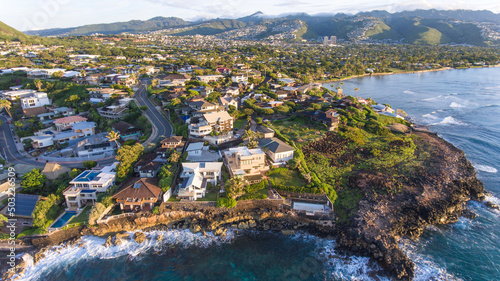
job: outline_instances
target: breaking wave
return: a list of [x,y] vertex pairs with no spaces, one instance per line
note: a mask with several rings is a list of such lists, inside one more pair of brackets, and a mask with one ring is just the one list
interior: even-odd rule
[[445,118],[440,122],[431,124],[429,125],[465,125],[467,124],[461,121],[457,120],[451,116],[449,116]]
[[453,101],[450,105],[450,107],[455,108],[464,108],[465,106],[461,104],[454,102]]
[[499,171],[495,168],[490,166],[479,164],[473,164],[473,165],[475,169],[483,172],[492,173],[496,173]]

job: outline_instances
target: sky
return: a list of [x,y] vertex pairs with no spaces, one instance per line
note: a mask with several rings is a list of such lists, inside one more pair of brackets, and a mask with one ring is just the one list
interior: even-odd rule
[[261,10],[265,15],[275,15],[304,12],[309,14],[330,13],[355,13],[360,11],[385,10],[392,12],[420,9],[458,9],[489,10],[500,14],[500,1],[482,0],[469,1],[459,0],[417,0],[413,1],[395,0],[352,0],[348,1],[328,0],[199,0],[60,0],[0,0],[0,21],[5,23],[21,31],[53,28],[74,27],[88,24],[105,23],[134,20],[146,20],[158,16],[171,17],[178,17],[188,20],[194,20],[214,18],[236,18],[246,16]]

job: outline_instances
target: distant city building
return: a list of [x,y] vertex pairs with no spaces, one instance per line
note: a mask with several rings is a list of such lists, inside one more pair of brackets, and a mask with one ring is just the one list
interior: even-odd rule
[[335,36],[331,36],[329,39],[328,36],[325,36],[323,40],[323,45],[325,46],[332,45],[337,43],[337,37]]

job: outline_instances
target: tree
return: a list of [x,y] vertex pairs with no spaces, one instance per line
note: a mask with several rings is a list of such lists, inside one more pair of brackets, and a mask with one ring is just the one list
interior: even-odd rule
[[254,112],[254,110],[249,108],[245,108],[247,109],[244,109],[244,113],[248,116],[251,116]]
[[226,191],[228,195],[228,197],[235,199],[235,198],[243,193],[245,184],[244,183],[243,179],[240,177],[234,177],[226,181],[225,186]]
[[118,149],[120,147],[119,143],[117,141],[120,137],[120,136],[119,132],[117,132],[113,130],[108,133],[107,137],[111,143],[113,140],[116,144]]
[[146,106],[141,106],[140,109],[144,111],[148,109],[148,107]]
[[134,163],[138,160],[144,148],[141,144],[138,143],[132,146],[123,146],[118,149],[117,153],[116,158],[121,164],[117,167],[117,178],[121,181],[125,179],[131,171]]
[[1,100],[0,101],[0,108],[4,109],[8,114],[12,119],[12,116],[10,110],[12,106],[11,102],[7,100],[3,99]]
[[75,168],[71,170],[69,174],[70,178],[73,179],[77,177],[77,176],[82,172],[78,169]]
[[21,186],[22,187],[28,192],[33,192],[41,190],[45,184],[46,176],[42,174],[40,169],[33,169],[33,170],[27,173],[22,177]]
[[170,163],[177,163],[179,161],[180,157],[181,156],[179,152],[175,151],[174,150],[168,159]]
[[355,93],[355,96],[357,96],[357,91],[359,91],[359,88],[355,87],[354,89]]
[[95,167],[96,165],[97,167],[97,163],[96,161],[88,160],[90,161],[85,161],[83,164],[84,167],[88,170],[89,170]]
[[41,91],[42,83],[42,81],[38,79],[35,79],[34,82],[33,82],[38,91]]
[[18,120],[19,121],[16,121],[13,123],[14,125],[15,126],[19,128],[19,129],[23,127],[24,126],[23,122]]
[[260,117],[258,117],[255,119],[257,124],[261,125],[263,123],[263,119]]
[[58,72],[54,72],[52,75],[52,78],[62,78],[64,73],[61,71],[56,71]]

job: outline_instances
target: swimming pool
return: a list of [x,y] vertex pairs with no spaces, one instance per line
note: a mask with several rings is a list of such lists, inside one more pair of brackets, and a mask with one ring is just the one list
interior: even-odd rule
[[67,211],[59,220],[52,225],[53,228],[57,228],[61,227],[67,223],[71,218],[77,214],[77,212],[73,211]]

